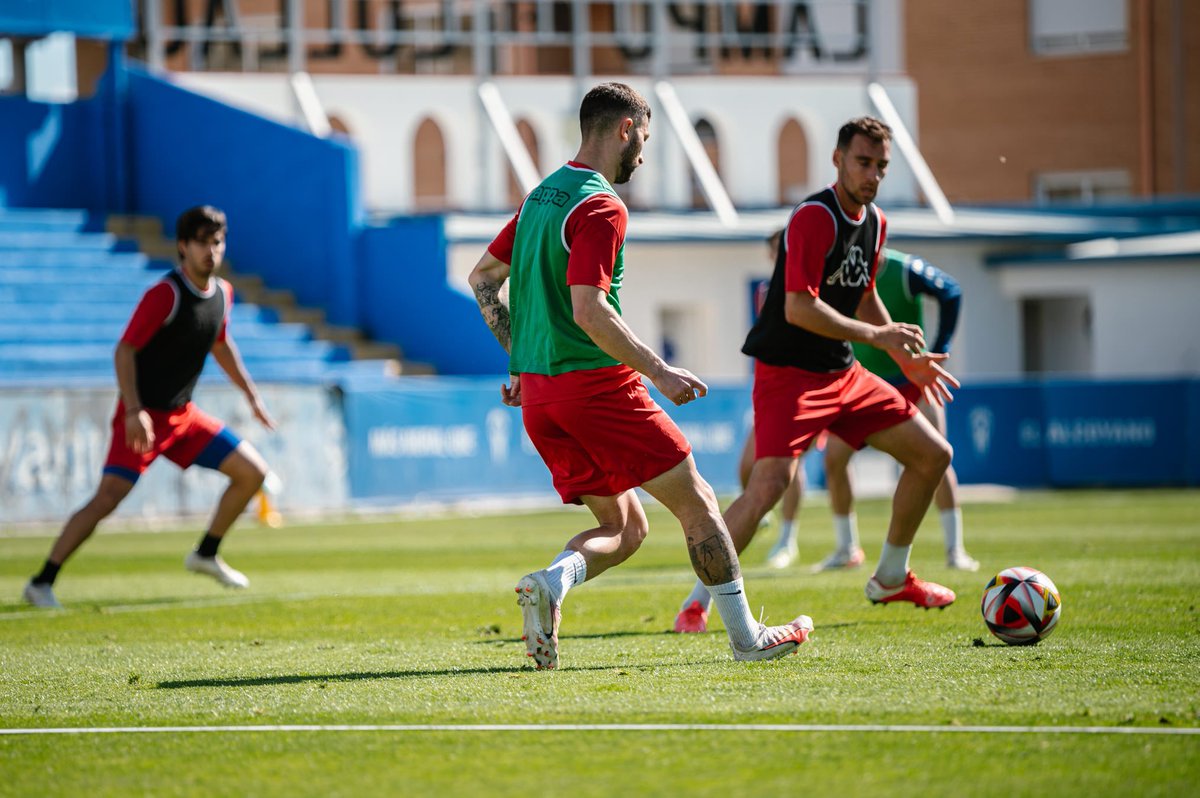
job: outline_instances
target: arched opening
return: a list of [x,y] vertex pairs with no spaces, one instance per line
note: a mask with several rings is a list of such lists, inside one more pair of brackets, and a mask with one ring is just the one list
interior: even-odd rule
[[444,139],[440,128],[434,120],[427,117],[420,123],[414,140],[413,151],[413,186],[414,208],[419,211],[438,210],[445,209],[448,205],[446,181],[446,148]]
[[[536,169],[541,174],[539,147],[536,133],[532,125],[524,119],[518,119],[515,124],[522,141],[525,146]],[[520,184],[510,163],[507,170],[508,197],[510,206],[515,209],[519,206],[526,193]]]
[[808,149],[807,138],[802,126],[796,119],[791,118],[783,125],[778,138],[778,199],[781,205],[794,205],[800,203],[810,192],[808,170]]
[[[716,130],[712,124],[705,118],[700,118],[694,123],[695,131],[715,171],[720,175],[720,168],[719,145]],[[700,183],[693,169],[691,173],[692,201],[692,208],[707,208],[708,204],[701,187]]]

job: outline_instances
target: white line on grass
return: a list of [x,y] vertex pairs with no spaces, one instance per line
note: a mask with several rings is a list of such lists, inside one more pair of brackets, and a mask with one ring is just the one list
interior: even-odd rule
[[1089,734],[1122,735],[1200,735],[1200,728],[1191,727],[1177,728],[1115,726],[967,726],[835,724],[663,724],[423,724],[401,725],[287,725],[197,726],[96,727],[36,728],[0,729],[0,735],[66,735],[166,733],[224,733],[257,732],[263,733],[326,732],[598,732],[622,731],[641,732],[674,731],[761,732],[906,733],[929,734],[952,733],[996,734]]

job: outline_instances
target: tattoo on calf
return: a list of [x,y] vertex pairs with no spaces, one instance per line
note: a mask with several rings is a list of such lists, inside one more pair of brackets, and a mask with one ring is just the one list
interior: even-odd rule
[[725,584],[740,577],[740,569],[736,553],[728,536],[718,533],[697,542],[691,535],[687,537],[689,553],[694,569],[706,584]]
[[500,286],[491,283],[481,282],[475,286],[474,291],[483,316],[491,331],[506,352],[511,350],[511,324],[509,312],[500,300],[499,295]]

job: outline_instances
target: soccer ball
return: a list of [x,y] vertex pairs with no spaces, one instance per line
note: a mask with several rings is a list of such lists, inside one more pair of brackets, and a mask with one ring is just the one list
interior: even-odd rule
[[983,617],[989,629],[997,638],[1010,645],[1032,645],[1050,635],[1057,626],[1061,613],[1061,601],[1059,591],[1049,577],[1034,568],[1026,567],[1014,567],[1003,570],[990,580],[984,592],[981,607]]

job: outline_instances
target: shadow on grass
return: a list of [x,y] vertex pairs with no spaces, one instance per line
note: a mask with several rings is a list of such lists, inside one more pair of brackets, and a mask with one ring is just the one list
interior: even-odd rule
[[[177,680],[158,682],[155,689],[180,689],[210,687],[244,687],[331,682],[348,682],[372,680],[420,678],[446,676],[473,676],[477,675],[535,673],[529,666],[507,666],[453,669],[407,670],[355,672],[335,674],[290,674],[271,676]],[[615,668],[627,668],[631,665],[571,666],[565,670],[578,671],[611,671]],[[653,667],[665,667],[662,663]]]
[[[559,635],[562,641],[574,640],[600,640],[612,638],[669,636],[676,634],[670,630],[630,630],[588,634]],[[482,637],[481,639],[469,641],[473,645],[492,645],[524,642],[521,638],[505,637]]]

